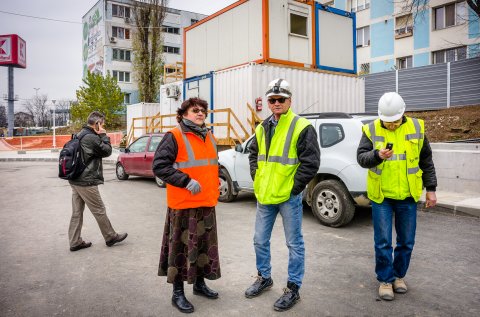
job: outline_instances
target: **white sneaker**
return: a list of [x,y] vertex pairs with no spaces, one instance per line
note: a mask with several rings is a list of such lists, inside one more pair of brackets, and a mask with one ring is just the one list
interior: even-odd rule
[[381,282],[379,288],[379,297],[384,300],[389,301],[393,300],[394,299],[394,295],[392,285],[391,283],[387,283]]
[[406,284],[403,278],[396,278],[394,282],[393,283],[393,288],[394,292],[402,294],[406,293],[408,289]]

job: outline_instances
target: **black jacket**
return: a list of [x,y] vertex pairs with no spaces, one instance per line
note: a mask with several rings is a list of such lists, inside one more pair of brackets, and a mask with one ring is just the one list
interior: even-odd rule
[[[154,175],[155,175],[167,183],[176,187],[185,188],[191,179],[187,174],[173,167],[175,161],[178,153],[178,146],[174,136],[171,132],[167,132],[161,141],[156,150],[152,164],[152,168]],[[202,136],[196,133],[181,122],[182,131],[194,133],[205,141]]]
[[[311,181],[318,172],[320,161],[320,149],[318,143],[316,130],[311,124],[300,133],[297,143],[297,154],[300,164],[294,177],[294,183],[291,194],[296,195],[303,191],[308,183]],[[255,173],[258,167],[257,161],[258,155],[258,144],[256,138],[254,137],[249,147],[250,153],[249,155],[250,171],[252,179],[254,179]],[[262,122],[265,132],[267,136],[270,134],[270,130],[272,126],[270,122],[271,116]],[[270,141],[268,137],[266,137],[266,144],[267,158],[270,145]]]
[[[423,146],[420,153],[419,168],[423,171],[422,178],[423,184],[426,188],[427,191],[436,191],[437,181],[432,155],[432,151],[428,140],[425,134]],[[372,141],[363,132],[357,151],[357,160],[360,166],[367,168],[372,168],[383,162],[378,153],[377,149],[374,150]]]
[[79,137],[85,135],[81,141],[82,155],[84,162],[88,163],[87,167],[79,177],[73,180],[69,180],[70,184],[81,186],[96,186],[104,183],[103,172],[102,158],[110,156],[112,152],[112,147],[110,143],[110,138],[105,133],[97,135],[90,126],[84,126],[82,130],[76,135]]

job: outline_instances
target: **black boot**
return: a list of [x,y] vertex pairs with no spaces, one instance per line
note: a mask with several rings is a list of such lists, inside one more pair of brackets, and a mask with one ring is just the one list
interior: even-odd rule
[[179,282],[174,282],[173,289],[172,301],[172,305],[176,307],[180,312],[185,313],[191,313],[194,311],[194,307],[186,298],[184,292],[183,281]]
[[206,284],[203,277],[198,277],[195,282],[193,286],[193,293],[196,295],[200,295],[206,297],[210,299],[214,299],[218,298],[218,292],[215,291],[209,288]]
[[270,289],[273,285],[273,281],[271,277],[267,278],[263,278],[260,273],[258,273],[257,280],[245,291],[245,295],[247,298],[251,298],[255,297],[259,295],[265,290]]
[[300,298],[299,291],[299,286],[294,283],[289,281],[288,283],[287,281],[287,288],[284,289],[284,294],[276,301],[274,305],[274,309],[277,311],[284,311],[289,309],[293,307]]

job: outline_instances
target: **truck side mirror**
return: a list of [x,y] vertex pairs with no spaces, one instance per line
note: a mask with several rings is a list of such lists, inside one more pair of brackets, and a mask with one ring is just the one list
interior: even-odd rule
[[243,152],[243,149],[241,144],[237,144],[235,147],[235,151],[237,152],[241,152],[239,153]]

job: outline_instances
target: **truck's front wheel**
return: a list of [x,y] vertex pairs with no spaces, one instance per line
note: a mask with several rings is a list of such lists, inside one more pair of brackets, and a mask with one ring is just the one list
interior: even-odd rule
[[234,193],[233,183],[229,174],[224,168],[221,168],[219,174],[219,179],[220,185],[219,189],[220,193],[219,197],[219,201],[224,202],[230,202],[234,200],[237,196],[237,195],[238,194]]
[[340,181],[331,179],[322,181],[315,186],[312,196],[312,203],[311,205],[314,216],[324,225],[332,227],[340,227],[350,222],[354,216],[355,208],[350,194],[346,188]]

